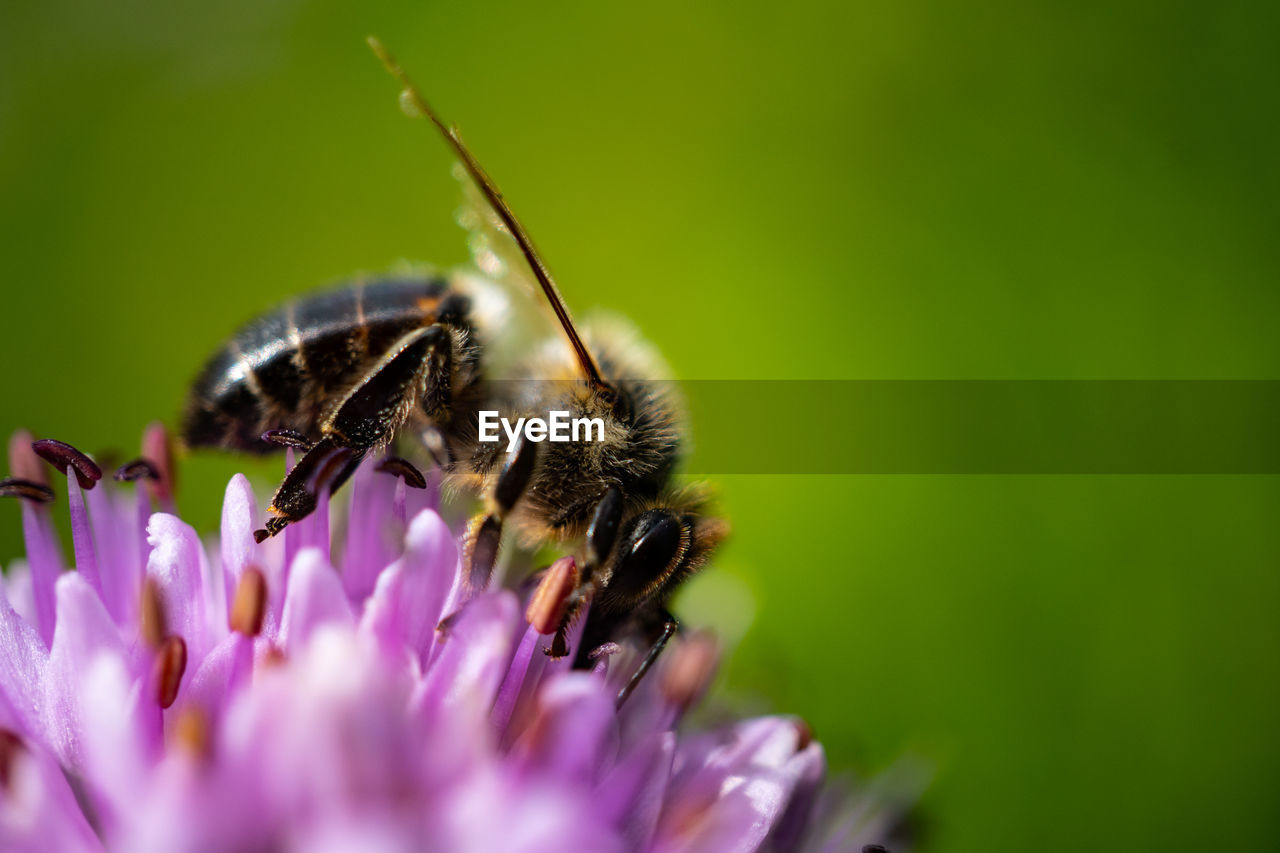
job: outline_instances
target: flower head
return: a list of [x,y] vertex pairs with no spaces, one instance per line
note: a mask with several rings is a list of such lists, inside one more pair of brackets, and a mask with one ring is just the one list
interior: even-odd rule
[[868,798],[842,797],[837,817],[816,827],[826,760],[801,721],[783,715],[740,720],[712,730],[689,731],[682,720],[710,682],[717,655],[714,639],[696,632],[678,641],[658,670],[628,695],[622,690],[645,650],[612,642],[590,652],[591,669],[571,668],[579,636],[570,635],[570,656],[544,655],[576,568],[568,557],[551,566],[533,590],[471,589],[462,579],[457,539],[436,510],[437,494],[369,462],[360,468],[332,536],[328,503],[277,538],[256,542],[257,503],[249,482],[239,474],[226,486],[219,542],[211,548],[174,512],[173,473],[161,431],[152,428],[143,443],[147,457],[124,466],[116,476],[137,486],[111,484],[90,458],[59,442],[37,442],[35,451],[65,474],[76,571],[67,571],[51,521],[49,480],[23,434],[11,442],[11,479],[0,482],[0,493],[21,498],[27,558],[11,567],[0,603],[0,848],[19,850],[429,849],[487,851],[613,851],[856,849],[888,833],[891,814]]

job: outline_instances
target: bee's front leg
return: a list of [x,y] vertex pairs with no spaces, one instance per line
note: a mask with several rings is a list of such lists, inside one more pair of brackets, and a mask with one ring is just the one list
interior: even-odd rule
[[494,484],[493,492],[487,499],[487,512],[473,519],[468,530],[465,554],[468,584],[474,593],[487,587],[498,553],[504,520],[514,508],[532,478],[537,459],[537,444],[526,440],[521,434],[503,465]]

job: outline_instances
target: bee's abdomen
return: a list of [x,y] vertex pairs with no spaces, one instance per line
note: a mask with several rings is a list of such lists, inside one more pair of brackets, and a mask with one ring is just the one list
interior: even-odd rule
[[242,327],[209,361],[191,388],[182,427],[183,437],[188,446],[216,446],[259,452],[277,449],[259,438],[267,429],[290,429],[318,438],[318,423],[334,396],[346,390],[400,337],[415,328],[434,323],[444,310],[453,324],[466,324],[466,317],[452,308],[458,304],[443,278],[384,279],[313,295],[284,305]]

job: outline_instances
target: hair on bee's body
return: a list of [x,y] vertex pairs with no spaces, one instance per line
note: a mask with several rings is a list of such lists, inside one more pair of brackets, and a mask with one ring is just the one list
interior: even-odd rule
[[[580,544],[581,571],[548,653],[565,655],[569,628],[591,604],[579,663],[588,650],[628,629],[641,631],[654,645],[619,696],[623,701],[678,626],[665,607],[677,584],[701,567],[728,531],[724,522],[708,516],[705,489],[674,484],[686,432],[679,403],[640,339],[614,325],[575,328],[548,270],[519,221],[454,130],[442,122],[383,48],[371,39],[371,46],[404,87],[401,101],[432,122],[457,154],[478,197],[466,215],[479,268],[490,273],[526,263],[535,280],[527,289],[543,294],[562,333],[523,354],[523,370],[514,378],[498,378],[489,361],[514,330],[494,309],[493,288],[471,274],[383,277],[292,301],[244,326],[210,359],[191,389],[182,425],[186,444],[265,453],[284,443],[304,452],[276,491],[260,541],[314,511],[320,491],[338,489],[361,461],[405,433],[419,435],[450,489],[484,497],[485,511],[470,525],[465,556],[468,583],[479,589],[488,583],[504,528],[512,528],[525,546]],[[480,441],[480,412],[496,410],[523,417],[556,411],[602,424],[597,441],[539,442],[519,437]],[[421,475],[402,459],[393,470]]]

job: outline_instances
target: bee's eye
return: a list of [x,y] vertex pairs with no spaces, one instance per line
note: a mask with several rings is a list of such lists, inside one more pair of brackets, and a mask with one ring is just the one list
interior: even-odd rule
[[623,540],[619,549],[617,565],[610,582],[610,587],[620,594],[629,595],[639,594],[654,581],[666,573],[683,549],[684,531],[680,521],[674,516],[662,510],[650,510],[637,517]]

